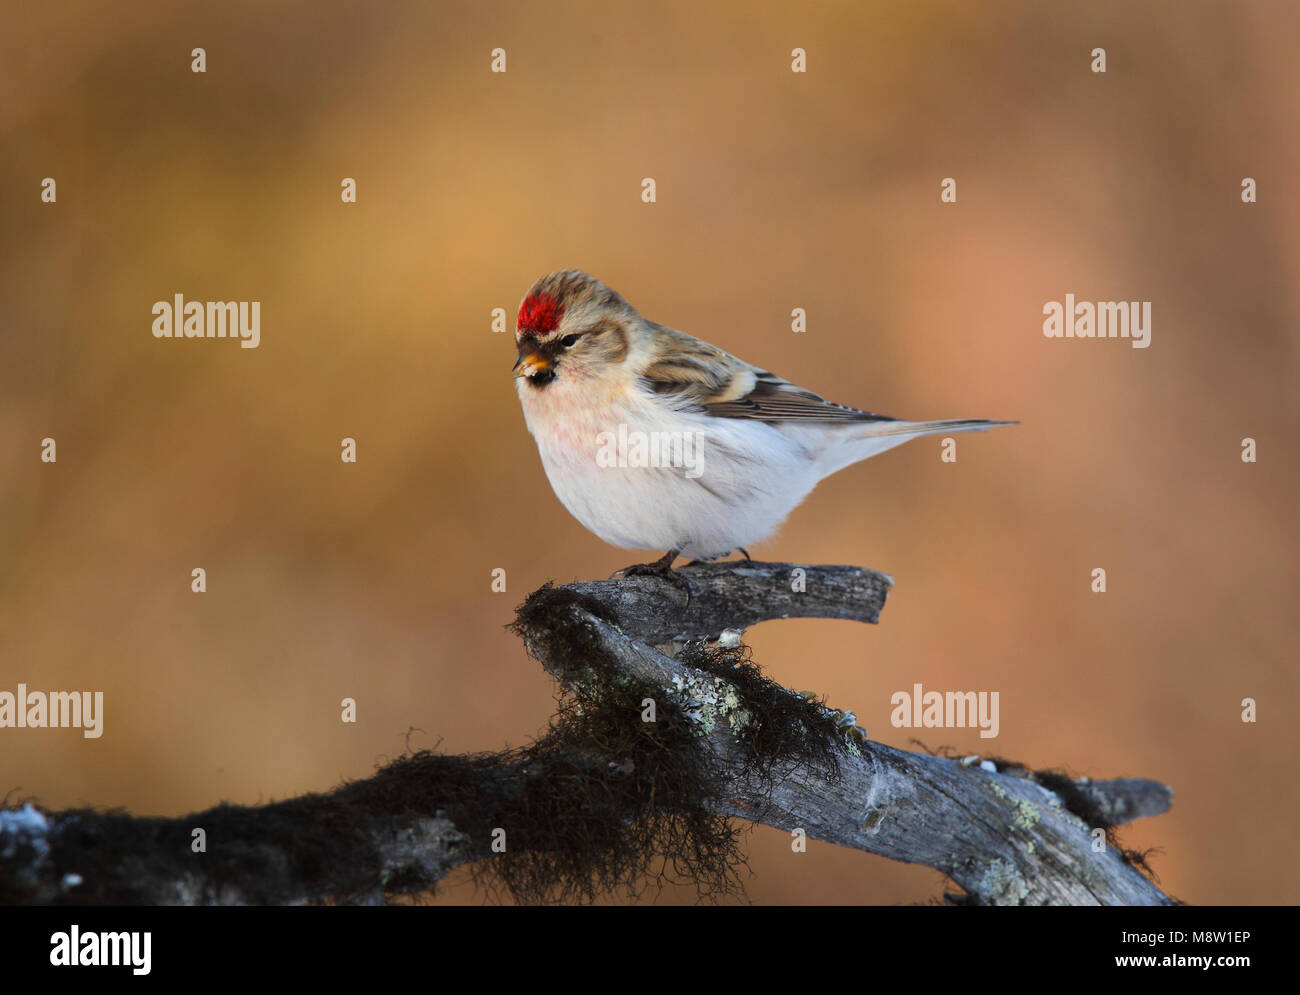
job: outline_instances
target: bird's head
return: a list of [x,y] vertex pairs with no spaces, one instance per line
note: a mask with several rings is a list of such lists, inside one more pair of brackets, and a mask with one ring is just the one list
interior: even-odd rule
[[526,387],[542,391],[557,381],[577,386],[616,380],[629,349],[629,338],[638,314],[618,294],[593,277],[576,269],[549,273],[534,284],[522,302],[517,319],[516,342],[518,354],[513,373]]

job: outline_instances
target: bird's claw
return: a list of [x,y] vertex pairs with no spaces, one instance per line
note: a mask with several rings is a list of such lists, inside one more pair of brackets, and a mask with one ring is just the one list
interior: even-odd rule
[[674,549],[658,560],[648,563],[634,564],[615,572],[610,579],[638,576],[651,576],[658,577],[667,581],[684,592],[686,597],[686,606],[689,606],[691,599],[691,588],[686,578],[671,566],[679,554]]

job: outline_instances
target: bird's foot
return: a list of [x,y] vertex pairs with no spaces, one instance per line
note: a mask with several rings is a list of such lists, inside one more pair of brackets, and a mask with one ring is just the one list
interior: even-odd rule
[[743,547],[738,547],[734,550],[711,558],[701,558],[690,561],[686,566],[690,567],[706,565],[717,561],[728,555],[732,552],[738,551],[743,554],[746,561],[752,562],[750,555]]
[[691,589],[685,577],[671,566],[679,555],[677,550],[671,550],[658,560],[649,563],[635,564],[624,568],[611,575],[611,579],[638,576],[653,576],[662,578],[682,590],[686,596],[686,605],[689,606],[691,597]]

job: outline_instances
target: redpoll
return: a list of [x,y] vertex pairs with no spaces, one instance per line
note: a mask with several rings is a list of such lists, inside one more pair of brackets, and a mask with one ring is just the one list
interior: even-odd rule
[[909,422],[838,405],[694,337],[645,319],[618,294],[585,272],[566,269],[538,279],[522,303],[517,321],[517,387],[528,428],[536,440],[545,471],[557,497],[578,521],[608,543],[623,548],[669,551],[655,566],[666,570],[678,555],[711,560],[769,537],[824,477],[920,436],[978,430],[1011,423],[979,419]]

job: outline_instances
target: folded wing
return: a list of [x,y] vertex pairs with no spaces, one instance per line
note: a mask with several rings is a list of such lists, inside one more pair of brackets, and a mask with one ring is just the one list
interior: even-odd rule
[[708,343],[664,326],[655,326],[664,347],[659,353],[660,357],[643,372],[642,379],[654,392],[696,401],[703,412],[716,417],[750,419],[771,422],[891,422],[895,419],[831,402],[772,373],[753,366]]

